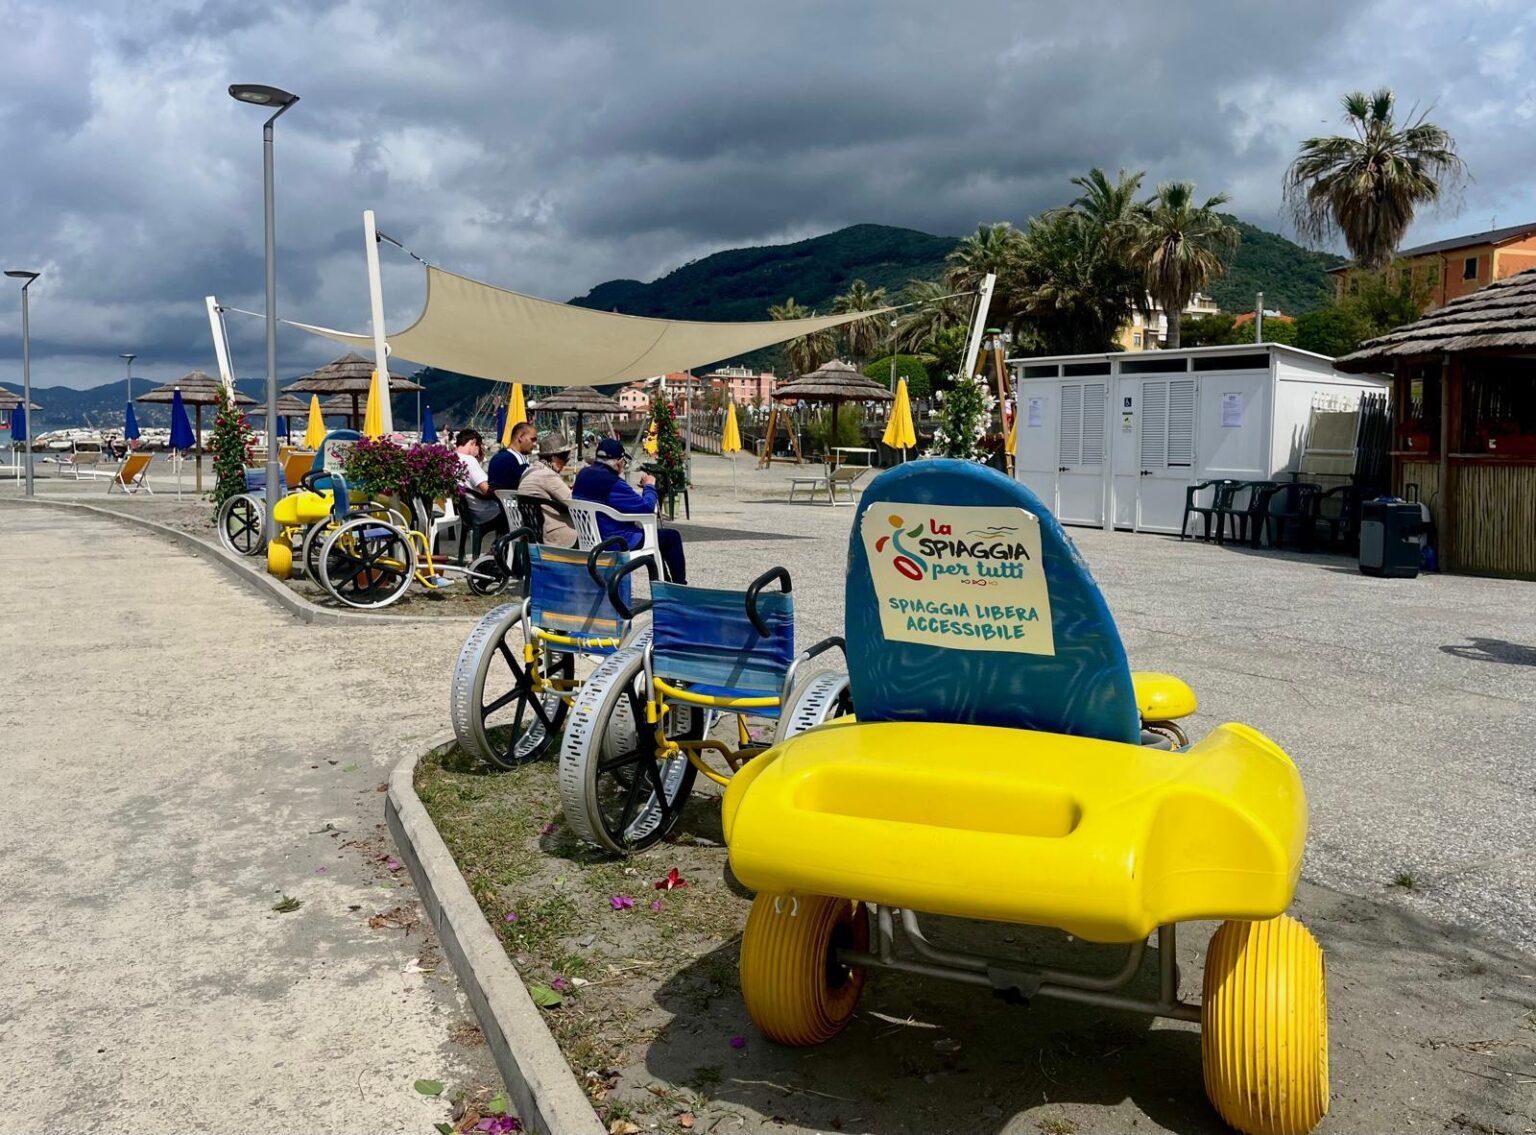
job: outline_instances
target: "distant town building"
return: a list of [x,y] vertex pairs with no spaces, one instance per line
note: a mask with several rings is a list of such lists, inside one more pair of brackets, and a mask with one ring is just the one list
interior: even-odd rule
[[743,406],[767,405],[778,379],[770,372],[758,372],[746,367],[724,367],[705,375],[705,380],[718,387],[736,403]]
[[[1168,326],[1167,315],[1159,305],[1148,296],[1151,317],[1145,317],[1138,311],[1132,313],[1130,321],[1121,328],[1117,340],[1123,350],[1131,352],[1155,349],[1166,344]],[[1196,293],[1183,310],[1184,317],[1219,314],[1220,309],[1214,300],[1201,293]]]
[[627,415],[643,415],[649,412],[651,396],[644,379],[630,384],[621,389],[616,396],[621,407]]
[[[1410,272],[1416,281],[1427,284],[1429,293],[1425,311],[1442,306],[1449,300],[1478,291],[1492,282],[1536,266],[1536,222],[1500,228],[1416,246],[1399,251],[1389,273]],[[1339,299],[1347,296],[1357,283],[1359,270],[1354,264],[1347,264],[1330,270],[1335,280]]]

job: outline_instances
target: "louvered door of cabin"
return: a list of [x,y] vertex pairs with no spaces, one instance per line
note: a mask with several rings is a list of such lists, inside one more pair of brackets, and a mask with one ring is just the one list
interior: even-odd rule
[[1186,487],[1191,483],[1195,464],[1196,428],[1196,380],[1192,378],[1149,379],[1141,380],[1139,399],[1138,471],[1136,497],[1136,530],[1177,533],[1182,520]]
[[1102,525],[1104,519],[1106,442],[1106,422],[1108,385],[1106,381],[1062,382],[1059,396],[1056,513],[1059,520],[1068,524]]

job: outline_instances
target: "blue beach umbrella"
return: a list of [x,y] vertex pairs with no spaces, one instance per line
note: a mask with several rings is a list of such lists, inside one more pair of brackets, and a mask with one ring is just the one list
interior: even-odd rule
[[20,403],[11,411],[10,424],[10,430],[14,444],[20,445],[25,443],[26,435],[26,410],[25,403]]
[[496,418],[496,437],[498,440],[505,435],[507,408],[504,406],[498,408]]
[[431,407],[429,405],[425,407],[423,419],[421,426],[421,440],[425,443],[437,443],[439,439]]
[[139,439],[141,435],[139,426],[137,422],[135,409],[132,402],[127,402],[125,410],[125,416],[124,439],[131,442]]
[[181,392],[178,388],[174,391],[171,412],[172,419],[169,444],[172,449],[181,450],[193,448],[197,442]]

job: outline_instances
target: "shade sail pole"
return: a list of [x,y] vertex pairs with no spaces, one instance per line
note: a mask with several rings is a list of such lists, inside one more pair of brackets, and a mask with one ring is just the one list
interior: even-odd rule
[[996,279],[995,273],[988,273],[981,286],[976,314],[968,344],[964,367],[959,377],[970,379],[974,374],[984,328]]
[[233,400],[234,390],[234,380],[230,358],[226,327],[223,318],[223,314],[215,296],[209,295],[205,299],[219,374],[226,392]]
[[382,407],[381,426],[383,434],[394,433],[391,402],[388,380],[388,348],[386,340],[382,286],[375,215],[371,209],[363,212],[366,256],[370,297],[372,333],[376,366],[380,378]]

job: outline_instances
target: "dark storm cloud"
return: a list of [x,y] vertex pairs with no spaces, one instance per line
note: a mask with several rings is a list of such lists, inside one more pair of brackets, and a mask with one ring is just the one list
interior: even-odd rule
[[[1350,87],[1393,84],[1454,130],[1476,174],[1462,217],[1426,217],[1415,237],[1536,218],[1529,176],[1536,105],[1531,18],[1523,5],[1438,6],[1305,0],[1286,5],[1052,3],[720,4],[310,2],[37,4],[0,0],[0,146],[10,172],[0,183],[0,256],[47,271],[34,292],[35,379],[85,385],[117,377],[117,352],[134,349],[154,377],[210,362],[202,295],[257,310],[261,304],[260,112],[224,95],[230,81],[264,81],[297,90],[304,100],[277,125],[281,306],[284,315],[364,330],[367,318],[359,213],[376,208],[382,228],[445,267],[559,299],[615,276],[646,278],[720,247],[795,238],[865,220],[958,234],[983,221],[1024,218],[1071,196],[1070,178],[1092,165],[1148,169],[1148,182],[1188,176],[1205,192],[1229,191],[1239,215],[1276,227],[1280,175],[1302,136],[1337,128],[1337,96]],[[386,299],[392,324],[411,318],[422,299],[415,263],[386,248]],[[284,374],[324,361],[335,347],[285,331],[280,342]],[[237,368],[255,374],[263,366],[259,322],[231,316]],[[0,301],[0,378],[13,378],[18,323],[13,300]]]

